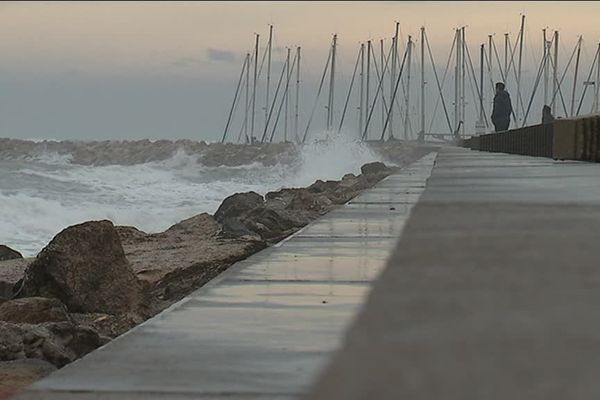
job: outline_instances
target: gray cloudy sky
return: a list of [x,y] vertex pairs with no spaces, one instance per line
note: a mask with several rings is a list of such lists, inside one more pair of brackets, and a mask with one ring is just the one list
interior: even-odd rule
[[[500,46],[504,31],[517,35],[520,13],[527,13],[525,79],[531,80],[541,53],[541,28],[560,29],[563,66],[579,34],[584,35],[583,66],[591,62],[600,33],[597,23],[600,4],[593,2],[356,2],[2,2],[0,8],[0,137],[74,139],[163,138],[188,138],[214,140],[221,136],[245,52],[252,48],[254,32],[260,33],[264,42],[269,23],[275,25],[275,76],[279,73],[286,46],[302,45],[303,49],[303,85],[301,118],[305,120],[314,98],[315,87],[326,57],[331,35],[337,31],[340,39],[339,85],[343,90],[336,95],[339,101],[343,99],[359,42],[369,39],[391,38],[395,19],[400,21],[403,42],[410,33],[417,39],[420,25],[426,25],[438,64],[443,68],[455,26],[467,25],[469,43],[474,59],[479,45],[493,32]],[[264,112],[259,106],[258,127],[262,124]],[[349,127],[356,123],[356,118],[349,118]],[[320,106],[318,116],[324,115]]]

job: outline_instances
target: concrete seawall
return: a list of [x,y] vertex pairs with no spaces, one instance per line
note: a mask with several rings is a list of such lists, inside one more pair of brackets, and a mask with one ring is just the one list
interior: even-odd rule
[[362,305],[373,282],[379,274],[403,229],[411,210],[423,191],[436,157],[432,153],[366,191],[345,205],[329,213],[286,240],[235,265],[207,285],[150,320],[98,350],[33,385],[20,399],[216,399],[273,399],[296,398],[305,393],[341,343],[345,330]]

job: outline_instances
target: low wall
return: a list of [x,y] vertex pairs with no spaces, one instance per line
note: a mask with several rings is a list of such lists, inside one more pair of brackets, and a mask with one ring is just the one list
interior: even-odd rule
[[495,133],[471,137],[461,142],[461,146],[475,150],[515,154],[562,159],[578,160],[600,162],[600,115],[589,115],[580,117],[567,119],[557,119],[552,124],[536,125]]

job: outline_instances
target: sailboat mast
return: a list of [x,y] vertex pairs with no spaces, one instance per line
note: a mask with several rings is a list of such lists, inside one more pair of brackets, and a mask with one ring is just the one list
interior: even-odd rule
[[[396,22],[395,27],[395,33],[392,42],[393,49],[392,50],[392,61],[390,81],[390,99],[392,98],[394,89],[394,84],[396,80],[397,69],[397,65],[396,61],[398,56],[398,48],[399,26],[399,22]],[[390,103],[389,116],[389,138],[393,138],[393,104]]]
[[407,82],[405,104],[405,108],[404,131],[404,139],[407,140],[409,139],[409,131],[408,133],[409,125],[409,120],[410,98],[410,90],[412,55],[412,38],[409,34],[408,38],[407,61]]
[[[372,44],[371,40],[367,40],[367,56],[366,79],[366,99],[365,103],[366,107],[365,114],[365,121],[368,117],[369,113],[370,109],[369,110],[370,98],[369,94],[370,90],[370,70],[371,60]],[[359,138],[362,137],[363,132],[361,130]]]
[[297,50],[297,55],[296,78],[296,85],[295,118],[294,130],[295,132],[295,139],[298,144],[299,141],[298,131],[299,125],[299,104],[300,94],[299,96],[300,90],[300,69],[301,63],[300,65],[301,55],[301,48],[299,45],[296,50]]
[[521,114],[521,110],[523,106],[521,96],[521,86],[522,64],[522,58],[524,39],[525,15],[522,15],[521,18],[520,38],[519,51],[518,70],[517,79],[517,99],[516,116],[516,120],[517,126],[520,126]]
[[598,44],[596,71],[595,92],[595,102],[594,113],[598,113],[599,109],[600,99],[600,43]]
[[245,71],[247,64],[247,59],[245,59],[242,68],[238,81],[235,92],[234,98],[230,110],[225,128],[221,141],[221,144],[225,142],[227,135],[232,119],[234,111],[236,108],[236,103],[237,103],[241,85],[244,79]]
[[460,33],[459,29],[456,29],[455,34],[456,39],[455,58],[455,90],[454,113],[454,127],[455,133],[458,126],[460,120],[459,113],[459,97],[460,63]]
[[[381,80],[380,87],[381,85],[381,94],[382,100],[386,99],[385,98],[385,82],[384,78],[385,72],[383,65],[384,65],[384,41],[382,38],[380,41],[380,63],[382,71]],[[382,101],[381,104],[381,126],[382,128],[384,124],[385,114],[385,106],[384,101]]]
[[420,137],[424,138],[425,130],[425,28],[421,26],[421,44],[420,42],[421,50],[421,105],[420,109],[421,113],[421,124]]
[[285,103],[284,126],[284,142],[288,142],[288,132],[289,110],[289,93],[290,69],[290,58],[291,48],[287,47],[286,66],[286,84],[285,97],[284,99]]
[[483,95],[484,87],[483,83],[484,73],[484,63],[485,45],[481,43],[480,54],[480,100],[480,110],[479,121],[483,124],[484,120],[483,105]]
[[364,100],[364,94],[365,76],[364,72],[365,66],[365,47],[364,43],[361,43],[360,50],[360,93],[359,116],[359,134],[362,134],[363,130],[363,122]]
[[544,86],[543,91],[544,105],[548,105],[548,77],[549,79],[548,70],[548,48],[547,33],[545,28],[542,29],[543,37],[543,57],[544,63],[543,67],[544,71]]
[[461,99],[460,97],[461,105],[461,118],[462,124],[460,129],[461,135],[464,134],[465,118],[466,105],[465,100],[466,67],[465,46],[465,27],[462,27],[460,32],[461,38]]
[[250,136],[252,143],[254,140],[255,115],[256,96],[258,69],[259,45],[259,34],[256,34],[254,56],[254,69],[252,99],[252,104],[251,127],[251,132]]
[[[245,102],[244,125],[244,133],[246,142],[247,144],[249,140],[248,135],[248,114],[250,102],[249,94],[250,80],[250,67],[246,68],[246,79],[245,98]],[[246,53],[246,64],[250,65],[250,53]]]
[[575,97],[577,84],[577,80],[579,68],[581,49],[582,40],[582,36],[580,36],[578,40],[578,46],[576,60],[574,75],[573,85],[572,92],[571,105],[570,112],[570,116],[573,117],[574,111]]
[[334,100],[335,68],[336,49],[337,43],[337,34],[334,34],[333,38],[332,47],[332,53],[330,74],[329,95],[328,109],[327,122],[327,131],[331,130],[333,122],[334,114],[333,110],[334,106]]
[[552,109],[552,114],[556,117],[556,102],[555,100],[557,88],[558,62],[559,38],[559,34],[558,31],[554,31],[554,54],[553,77],[553,86]]
[[267,75],[266,79],[265,112],[265,126],[267,122],[269,110],[269,104],[271,72],[271,65],[272,45],[273,29],[273,25],[269,25],[269,37],[267,49]]
[[[504,41],[504,74],[505,80],[508,80],[508,59],[509,39],[509,34],[505,32],[504,36],[505,40]],[[508,82],[504,82],[505,84]]]
[[488,35],[488,73],[490,76],[490,80],[493,81],[493,75],[492,48],[492,35]]

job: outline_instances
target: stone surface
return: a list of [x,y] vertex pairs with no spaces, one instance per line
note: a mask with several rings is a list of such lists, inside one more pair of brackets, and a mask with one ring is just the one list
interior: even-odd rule
[[0,361],[8,361],[27,358],[44,360],[56,366],[61,367],[77,359],[102,345],[102,340],[96,331],[87,327],[77,326],[69,322],[49,322],[41,324],[17,324],[0,321]]
[[12,249],[7,246],[3,245],[0,245],[0,261],[4,261],[8,260],[17,259],[23,258],[21,254],[15,250]]
[[37,297],[28,297],[30,298],[13,299],[0,304],[0,321],[16,323],[38,324],[44,322],[50,322],[69,321],[71,320],[64,305],[59,300]]
[[8,361],[23,358],[25,358],[25,352],[22,338],[23,332],[19,326],[12,324],[0,321],[0,361]]
[[22,258],[18,259],[14,259],[5,261],[0,261],[0,298],[8,299],[13,297],[15,286],[24,276],[26,268],[33,260],[33,258]]
[[[447,148],[440,152],[426,189],[414,210],[394,253],[349,333],[345,344],[307,399],[428,399],[472,400],[529,399],[533,400],[596,399],[600,394],[600,386],[594,372],[600,368],[600,327],[595,316],[600,298],[597,234],[600,228],[599,164],[555,162],[547,159],[474,152],[462,149]],[[364,200],[388,199],[386,195],[375,196],[365,193]]]
[[125,255],[117,232],[110,221],[92,221],[69,227],[58,234],[39,254],[26,270],[25,277],[18,293],[18,297],[27,297],[36,296],[58,298],[73,312],[100,312],[112,314],[133,313],[138,311],[141,301],[141,287]]
[[373,162],[363,165],[361,168],[361,173],[364,174],[373,174],[387,172],[388,168],[384,163],[380,162]]
[[[132,227],[116,227],[126,256],[138,278],[146,285],[148,295],[147,302],[152,315],[207,282],[234,262],[245,258],[266,246],[260,237],[249,231],[230,237],[223,235],[222,231],[230,227],[218,223],[211,215],[204,213],[187,219],[172,226],[164,232],[153,234],[147,234]],[[117,331],[123,326],[118,322]],[[251,234],[245,238],[243,234]]]
[[264,201],[263,196],[260,195],[254,192],[249,192],[245,193],[237,193],[226,198],[223,201],[215,213],[214,216],[217,221],[222,221],[229,218],[238,218],[257,207],[263,205]]

